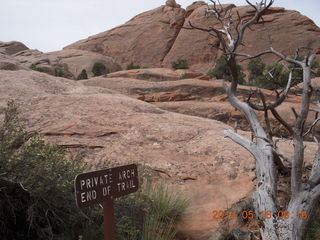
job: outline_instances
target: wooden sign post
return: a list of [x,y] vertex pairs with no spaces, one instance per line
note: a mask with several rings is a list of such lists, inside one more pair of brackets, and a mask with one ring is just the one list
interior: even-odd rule
[[98,203],[102,203],[104,214],[104,230],[105,240],[116,240],[115,226],[114,209],[113,203],[114,199],[138,191],[138,174],[137,167],[134,163],[130,165],[122,166],[113,168],[84,173],[77,175],[75,179],[75,193],[76,203],[79,208],[91,206]]

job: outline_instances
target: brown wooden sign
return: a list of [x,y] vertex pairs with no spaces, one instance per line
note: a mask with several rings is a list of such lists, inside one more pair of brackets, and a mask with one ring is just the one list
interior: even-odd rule
[[120,197],[138,191],[138,176],[137,165],[132,164],[130,165],[122,166],[113,168],[84,173],[77,175],[75,179],[75,192],[76,202],[78,207],[87,207],[98,203],[102,203],[108,200]]

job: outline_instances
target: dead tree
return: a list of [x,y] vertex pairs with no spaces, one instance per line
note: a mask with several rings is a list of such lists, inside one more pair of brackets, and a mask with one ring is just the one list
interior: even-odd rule
[[[246,20],[241,18],[239,13],[235,9],[224,10],[222,5],[213,1],[211,5],[207,7],[206,12],[216,19],[220,27],[211,27],[205,28],[193,25],[191,21],[186,29],[190,29],[204,31],[219,39],[220,43],[220,49],[223,53],[232,76],[232,81],[230,85],[222,84],[229,98],[230,103],[245,116],[252,129],[253,139],[249,140],[234,131],[226,130],[225,135],[250,152],[256,160],[256,189],[253,195],[255,214],[258,218],[261,237],[265,240],[301,240],[309,220],[304,218],[311,215],[316,203],[320,196],[320,149],[316,154],[310,175],[306,181],[302,179],[304,162],[304,136],[310,133],[311,129],[305,130],[305,124],[308,114],[312,89],[310,79],[311,65],[316,57],[309,48],[300,48],[296,51],[298,56],[303,49],[306,53],[301,61],[296,60],[302,58],[290,58],[271,47],[265,51],[253,56],[236,51],[242,45],[245,32],[255,23],[263,21],[263,15],[273,4],[275,0],[262,0],[255,4],[245,0],[254,10],[253,16]],[[299,66],[303,71],[303,92],[300,112],[294,111],[296,118],[295,123],[291,125],[284,121],[275,109],[284,102],[292,84],[292,71],[290,73],[286,88],[282,92],[277,94],[276,100],[268,104],[264,95],[260,90],[261,105],[249,101],[245,102],[240,100],[236,95],[238,83],[237,59],[241,58],[252,59],[266,54],[274,54],[282,61]],[[292,136],[294,153],[292,158],[285,156],[277,146],[276,142],[270,133],[269,115],[270,111]],[[277,191],[279,175],[284,173],[291,174],[291,196],[290,201],[286,209],[280,209],[277,202]],[[263,111],[267,128],[263,127],[257,116],[256,111]],[[311,128],[319,122],[317,118]],[[303,213],[306,217],[302,217],[298,213]]]

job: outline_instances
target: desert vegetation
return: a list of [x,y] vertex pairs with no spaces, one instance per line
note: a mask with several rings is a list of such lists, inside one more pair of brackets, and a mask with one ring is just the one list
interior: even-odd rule
[[188,69],[189,67],[187,60],[182,58],[178,58],[176,61],[172,61],[171,64],[172,68],[175,69]]
[[87,74],[86,69],[83,69],[79,75],[78,74],[77,80],[79,80],[88,79],[88,75]]
[[131,62],[126,66],[126,70],[136,69],[140,69],[140,65],[136,64],[132,62]]
[[96,64],[95,62],[92,68],[92,72],[94,76],[94,77],[103,75],[109,73],[109,71],[104,64],[100,62],[96,62]]
[[[268,65],[264,63],[260,57],[256,57],[248,60],[247,72],[249,73],[248,78],[243,71],[243,67],[238,64],[237,68],[239,79],[239,84],[246,85],[255,86],[261,88],[273,90],[284,88],[287,84],[290,72],[292,72],[292,81],[291,85],[294,86],[302,82],[303,80],[303,74],[302,69],[299,65],[290,63],[285,65],[281,63],[276,63]],[[223,57],[218,58],[213,68],[208,71],[207,75],[212,78],[223,79],[231,82],[232,76],[230,71],[227,65],[226,59],[222,56]],[[319,65],[319,61],[314,61],[311,67],[311,71],[312,76],[316,77],[320,76]],[[295,60],[299,60],[298,56]],[[292,57],[293,59],[296,57]]]
[[42,67],[38,67],[36,64],[31,64],[30,66],[30,70],[31,69],[35,71],[42,72],[44,71]]
[[[212,69],[208,71],[207,75],[210,77],[220,79],[224,79],[228,81],[231,81],[232,79],[231,73],[227,66],[227,63],[224,57],[222,56],[215,62],[215,66]],[[237,65],[237,69],[239,77],[239,84],[244,84],[245,82],[245,75],[242,70],[242,67],[239,65]]]

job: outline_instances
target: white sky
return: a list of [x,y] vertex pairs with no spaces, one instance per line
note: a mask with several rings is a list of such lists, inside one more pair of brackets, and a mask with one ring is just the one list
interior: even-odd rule
[[[38,49],[45,52],[63,49],[63,47],[76,41],[107,30],[122,24],[130,19],[134,16],[145,11],[158,7],[164,4],[166,0],[124,0],[120,1],[114,0],[0,0],[0,41],[10,41],[14,40],[24,42],[30,49]],[[310,18],[320,27],[320,0],[275,0],[274,6],[281,6],[290,9],[297,10]],[[233,3],[237,5],[245,5],[245,0],[221,0],[222,3]],[[194,0],[176,0],[184,8],[194,2]],[[256,3],[257,0],[251,1]]]

